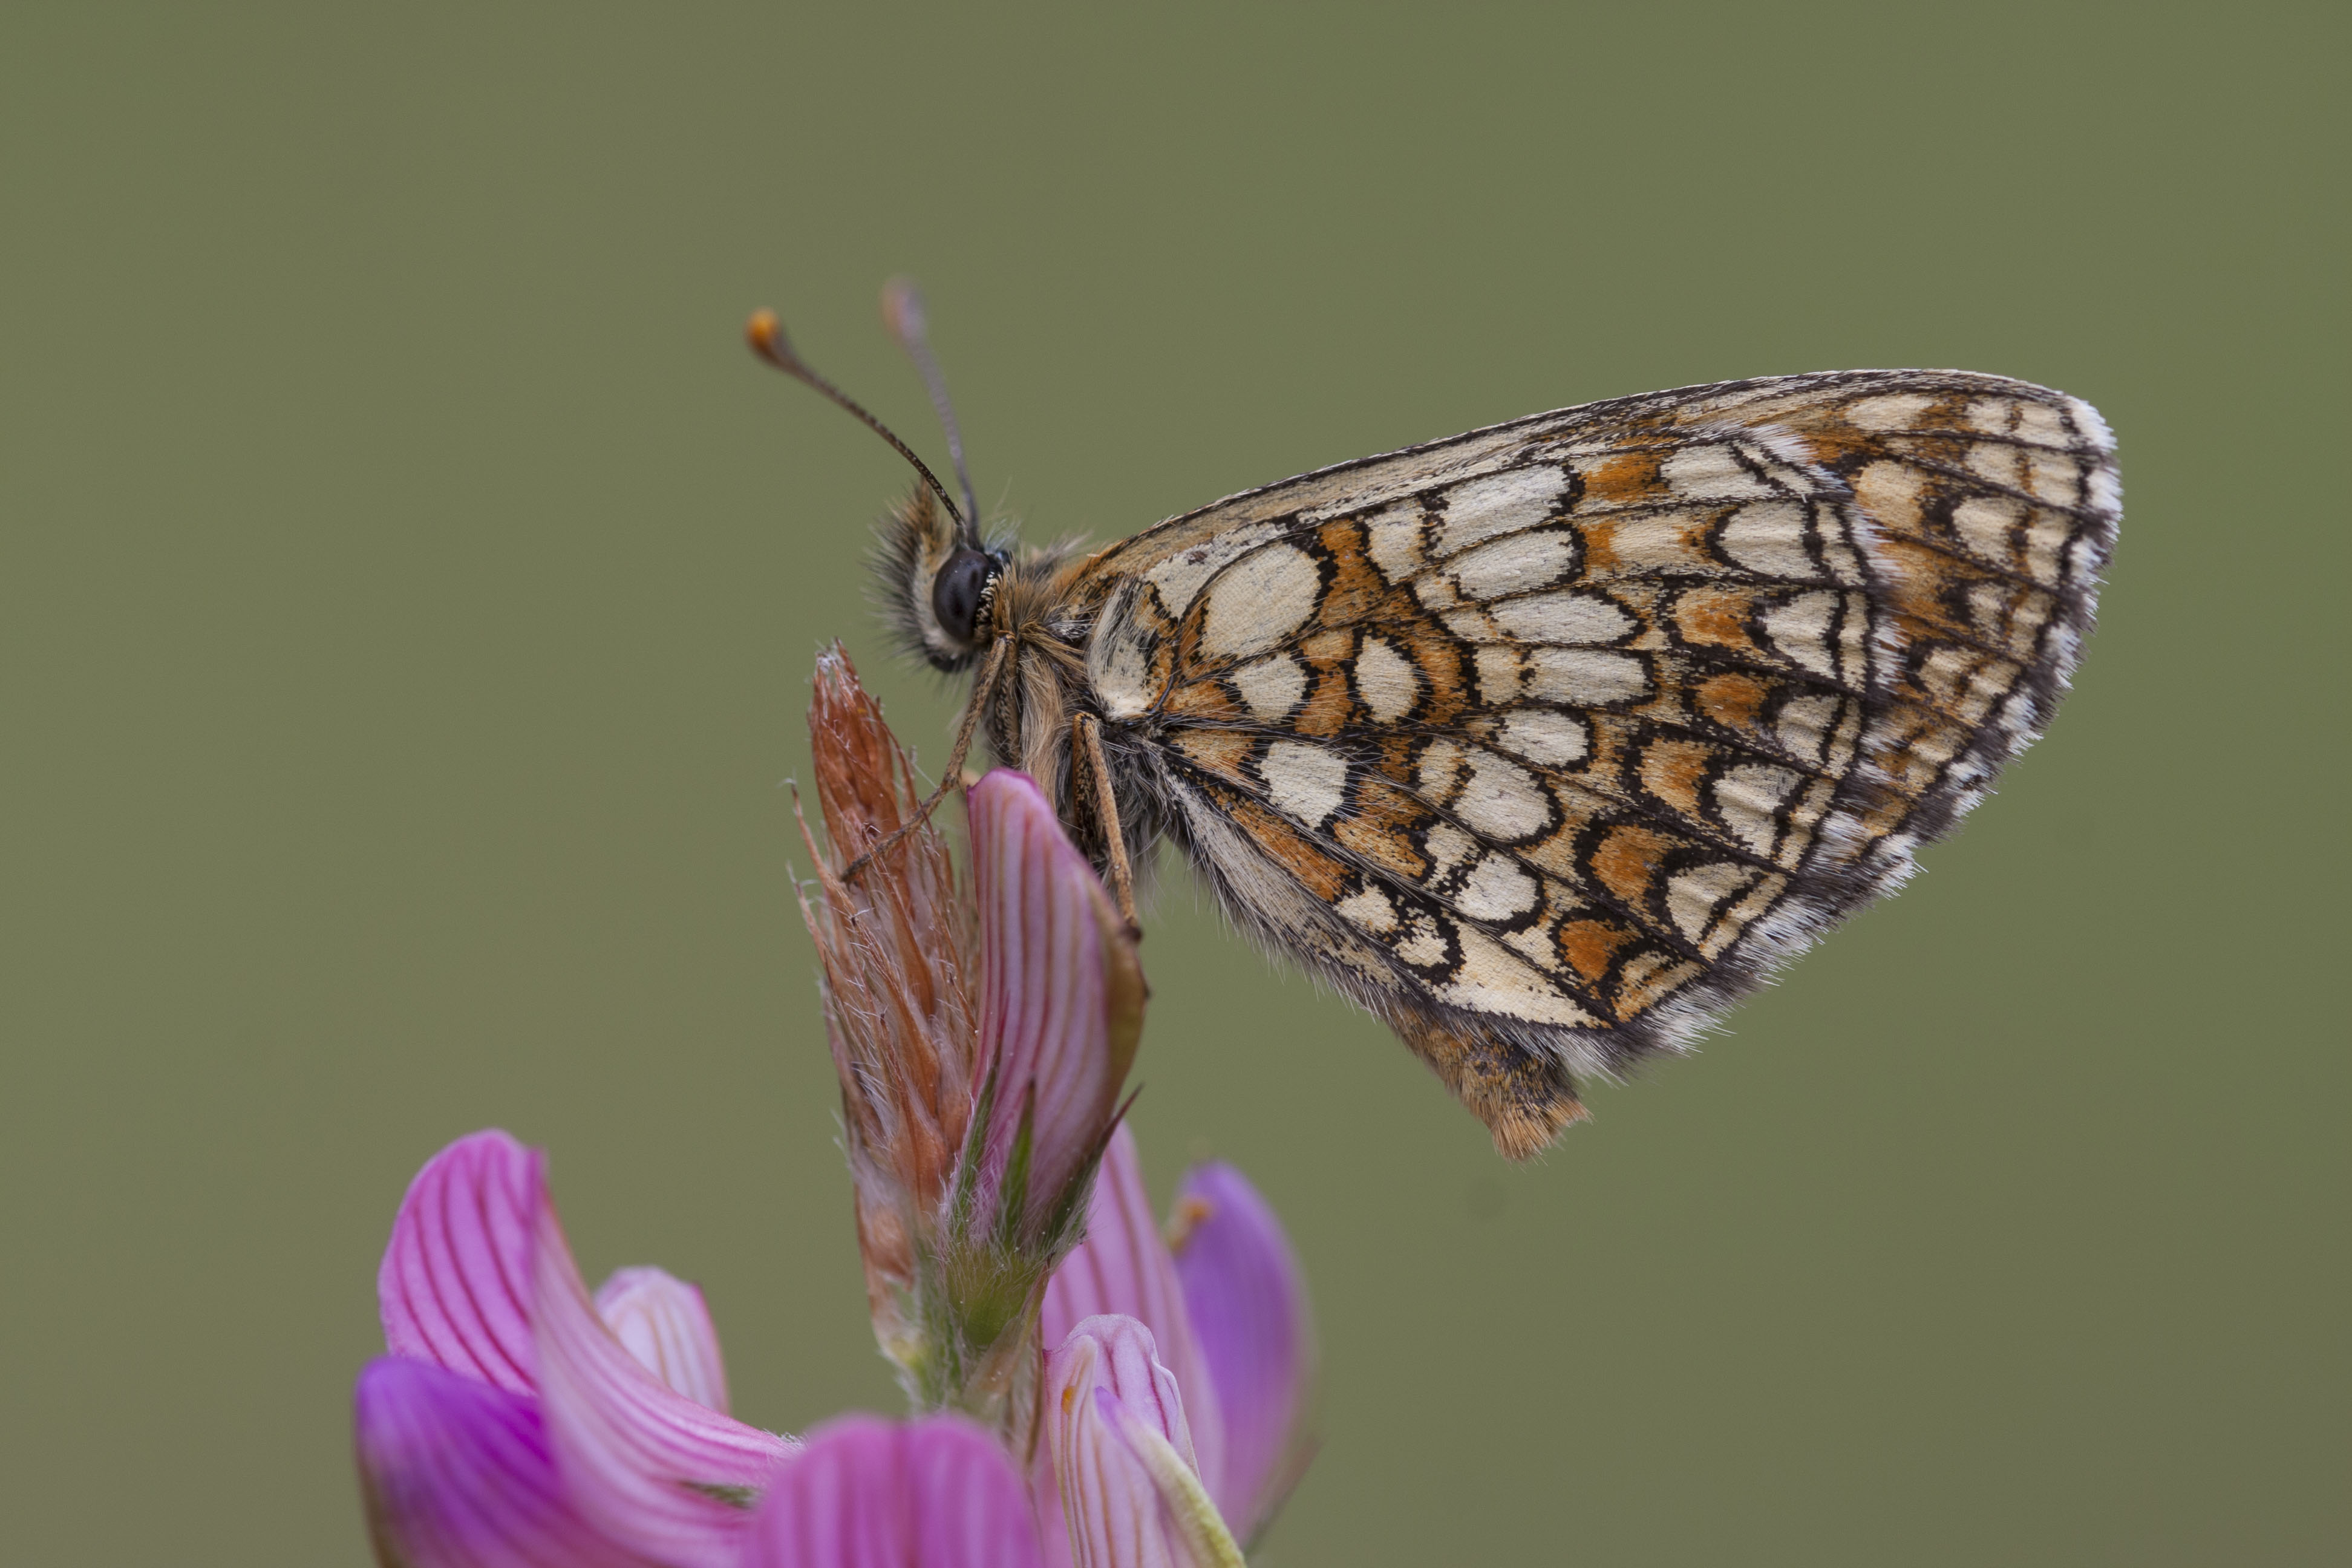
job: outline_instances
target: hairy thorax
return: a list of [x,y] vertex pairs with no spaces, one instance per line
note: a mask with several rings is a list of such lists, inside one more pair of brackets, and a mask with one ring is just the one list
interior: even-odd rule
[[1062,818],[1100,868],[1109,853],[1090,775],[1072,755],[1075,722],[1084,714],[1099,721],[1102,742],[1112,756],[1117,807],[1129,852],[1145,868],[1167,817],[1149,758],[1151,716],[1120,719],[1107,715],[1087,678],[1087,653],[1099,607],[1099,579],[1089,573],[1097,559],[1065,544],[1025,552],[1011,563],[995,586],[988,615],[989,638],[1010,638],[1009,668],[999,676],[981,724],[994,761],[1027,773],[1050,794]]

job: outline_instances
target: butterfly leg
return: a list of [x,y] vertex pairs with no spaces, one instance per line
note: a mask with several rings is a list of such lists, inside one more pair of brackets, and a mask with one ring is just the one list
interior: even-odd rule
[[850,863],[840,878],[845,883],[856,877],[868,863],[885,855],[926,821],[950,790],[962,786],[962,766],[980,720],[1008,662],[1013,638],[1001,635],[992,645],[962,717],[939,784],[910,818]]
[[1094,790],[1094,808],[1105,836],[1115,898],[1131,937],[1139,940],[1141,933],[1137,919],[1131,867],[1125,844],[1108,764],[1101,743],[1099,721],[1094,715],[1081,712],[1072,720],[1073,765],[1083,756]]

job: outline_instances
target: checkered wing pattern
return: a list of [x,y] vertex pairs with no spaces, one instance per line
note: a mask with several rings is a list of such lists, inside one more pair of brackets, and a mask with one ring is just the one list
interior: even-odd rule
[[1075,597],[1093,616],[1086,675],[1124,775],[1139,782],[1236,916],[1390,1021],[1516,1153],[1532,1151],[1579,1113],[1573,1080],[1685,1045],[1721,1008],[1832,923],[1909,875],[1913,845],[1946,832],[2047,720],[2086,632],[2120,514],[2110,436],[2087,404],[2028,384],[1957,372],[1856,372],[1715,384],[1550,413],[1244,493],[1126,541],[1088,563]]

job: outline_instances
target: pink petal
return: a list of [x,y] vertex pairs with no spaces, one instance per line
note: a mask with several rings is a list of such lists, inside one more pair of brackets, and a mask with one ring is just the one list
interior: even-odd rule
[[675,1568],[721,1568],[733,1563],[758,1490],[793,1448],[786,1439],[747,1426],[673,1391],[635,1359],[599,1318],[580,1279],[545,1186],[543,1155],[495,1131],[463,1139],[428,1163],[404,1202],[378,1281],[388,1342],[394,1350],[541,1400],[547,1441],[567,1496],[601,1535]]
[[789,1440],[735,1421],[672,1390],[628,1352],[597,1315],[582,1281],[551,1204],[541,1202],[535,1233],[532,1321],[548,1432],[564,1483],[583,1511],[605,1535],[672,1568],[731,1568],[741,1550],[752,1504],[795,1447]]
[[536,1401],[417,1358],[386,1355],[363,1370],[354,1393],[355,1447],[371,1532],[379,1563],[402,1568],[647,1568],[644,1562],[598,1533],[571,1503],[562,1489]]
[[722,1415],[730,1409],[727,1383],[717,1333],[699,1288],[656,1268],[642,1267],[619,1269],[595,1292],[596,1312],[632,1355],[676,1392]]
[[1041,1311],[1041,1344],[1057,1347],[1085,1318],[1112,1313],[1134,1319],[1150,1331],[1160,1361],[1175,1375],[1203,1479],[1223,1508],[1227,1445],[1217,1385],[1202,1353],[1177,1267],[1154,1216],[1132,1131],[1122,1123],[1105,1152],[1091,1199],[1087,1235],[1050,1279]]
[[525,1148],[502,1131],[488,1130],[460,1139],[429,1161],[413,1181],[400,1206],[379,1272],[380,1311],[388,1348],[398,1354],[426,1360],[515,1392],[530,1394],[536,1387],[536,1361],[528,1313],[532,1234],[544,1187],[544,1156]]
[[1206,1164],[1189,1173],[1179,1189],[1174,1268],[1223,1418],[1223,1474],[1210,1476],[1210,1489],[1236,1534],[1247,1539],[1265,1524],[1296,1479],[1317,1360],[1312,1320],[1302,1272],[1277,1217],[1244,1177],[1227,1164]]
[[1130,1318],[1097,1315],[1078,1324],[1047,1359],[1043,1404],[1054,1470],[1075,1568],[1175,1568],[1191,1561],[1165,1510],[1150,1469],[1118,1429],[1129,1418],[1150,1426],[1188,1462],[1192,1457],[1191,1436],[1173,1375],[1158,1362],[1150,1331]]
[[812,1433],[803,1450],[778,1477],[760,1507],[740,1568],[1037,1568],[1042,1561],[1024,1489],[1011,1462],[986,1434],[961,1417],[941,1415],[905,1425],[854,1415]]
[[1109,1126],[1140,1033],[1142,977],[1117,912],[1087,861],[1067,840],[1047,798],[1025,774],[999,769],[986,775],[967,795],[982,946],[982,1040],[996,1074],[995,1098],[985,1136],[981,1215],[992,1222],[1021,1120],[1034,1108],[1024,1218],[1032,1226],[1046,1220],[1093,1157]]

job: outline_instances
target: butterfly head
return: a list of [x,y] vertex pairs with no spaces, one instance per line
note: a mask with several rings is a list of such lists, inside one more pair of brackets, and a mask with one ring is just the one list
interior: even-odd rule
[[982,544],[925,488],[919,486],[884,521],[877,563],[885,610],[905,647],[944,672],[967,668],[988,645],[995,600],[1010,560],[1005,550]]
[[984,542],[978,531],[977,508],[951,403],[928,342],[925,310],[912,284],[899,279],[886,286],[882,299],[884,319],[923,378],[943,427],[962,499],[961,509],[934,474],[901,438],[801,360],[772,311],[755,312],[746,334],[756,355],[803,382],[868,426],[914,468],[920,480],[910,497],[885,522],[879,561],[885,606],[907,647],[945,672],[969,666],[990,638],[991,611],[1010,558],[1003,547]]

